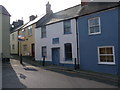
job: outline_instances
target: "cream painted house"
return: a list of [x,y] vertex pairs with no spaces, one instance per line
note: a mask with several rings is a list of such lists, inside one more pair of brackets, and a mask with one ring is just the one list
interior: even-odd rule
[[7,59],[11,58],[10,57],[10,15],[7,10],[6,10],[4,6],[0,5],[0,58]]
[[37,17],[33,15],[31,16],[30,17],[30,21],[23,27],[22,28],[19,32],[19,35],[24,35],[25,37],[25,41],[19,41],[19,55],[22,54],[22,56],[30,56],[34,57],[35,55],[35,36],[36,22],[43,16]]

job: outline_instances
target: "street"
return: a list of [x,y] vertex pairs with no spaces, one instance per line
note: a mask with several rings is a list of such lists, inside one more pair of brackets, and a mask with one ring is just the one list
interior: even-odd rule
[[107,84],[98,82],[91,80],[81,78],[76,75],[74,76],[70,74],[73,74],[73,72],[69,72],[69,75],[48,70],[43,68],[38,67],[30,65],[31,64],[24,63],[24,65],[21,65],[18,60],[12,59],[11,59],[10,63],[6,63],[1,66],[3,66],[2,71],[3,72],[2,75],[2,87],[5,88],[116,88],[116,86],[114,86]]

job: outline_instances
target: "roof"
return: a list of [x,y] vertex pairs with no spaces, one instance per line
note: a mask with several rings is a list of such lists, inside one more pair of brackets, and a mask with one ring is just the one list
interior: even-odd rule
[[79,16],[83,16],[86,15],[97,12],[105,10],[116,7],[117,6],[119,6],[119,2],[92,2],[87,5],[83,6],[81,11],[79,12]]
[[39,23],[38,21],[36,28],[37,26],[37,28],[41,26],[50,24],[58,22],[69,19],[73,18],[77,16],[78,16],[79,13],[81,9],[81,5],[80,4],[75,6],[74,6],[64,10],[54,13],[53,13],[50,15],[45,15],[42,19],[44,20],[39,20]]
[[11,16],[4,6],[0,5],[0,13],[8,16]]
[[13,29],[10,33],[16,32],[17,31],[21,29],[27,24],[30,22],[28,22],[26,23],[25,24],[20,26],[17,28]]
[[40,16],[39,16],[32,21],[28,22],[23,28],[25,28],[35,23],[39,20],[44,16],[44,14]]

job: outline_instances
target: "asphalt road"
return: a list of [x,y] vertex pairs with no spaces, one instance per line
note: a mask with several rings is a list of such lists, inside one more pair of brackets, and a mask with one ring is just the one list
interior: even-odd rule
[[23,65],[19,64],[19,61],[14,59],[11,59],[10,63],[6,63],[1,66],[3,66],[2,71],[2,87],[5,88],[118,88],[115,86],[110,85],[103,83],[97,82],[92,80],[84,79],[80,77],[79,77],[72,72],[67,73],[69,74],[65,74],[62,72],[63,73],[51,71],[43,68],[33,66],[29,64],[25,63],[25,65]]

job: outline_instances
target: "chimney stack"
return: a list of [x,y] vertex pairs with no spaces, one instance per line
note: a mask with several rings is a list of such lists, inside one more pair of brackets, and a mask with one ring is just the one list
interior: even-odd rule
[[36,17],[37,16],[31,15],[29,18],[30,21],[33,21]]
[[81,6],[89,5],[87,4],[92,0],[81,0]]
[[51,4],[49,4],[49,1],[46,5],[46,14],[51,14],[52,12],[51,8]]

